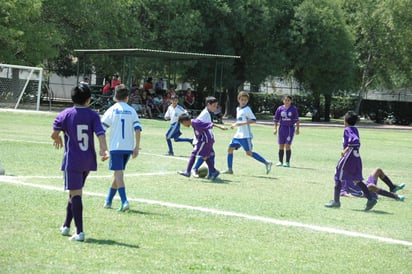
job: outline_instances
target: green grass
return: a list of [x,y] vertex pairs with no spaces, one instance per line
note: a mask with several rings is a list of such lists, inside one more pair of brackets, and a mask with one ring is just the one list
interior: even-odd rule
[[[408,185],[401,193],[407,197],[404,203],[382,197],[371,212],[362,211],[367,200],[343,198],[341,209],[327,209],[322,205],[332,198],[334,168],[340,155],[343,127],[316,127],[302,125],[301,134],[295,137],[291,168],[273,168],[269,175],[265,174],[263,165],[246,156],[242,150],[234,152],[234,175],[221,175],[220,183],[212,183],[204,179],[186,178],[177,175],[176,171],[185,169],[191,147],[187,144],[174,143],[176,157],[163,157],[167,149],[164,136],[169,124],[163,121],[143,119],[142,150],[138,158],[130,161],[126,171],[127,194],[131,204],[131,210],[125,213],[104,209],[103,204],[111,179],[111,172],[107,170],[107,162],[99,162],[99,171],[91,173],[84,190],[91,193],[84,196],[84,224],[87,240],[83,243],[70,242],[57,231],[64,219],[67,194],[63,189],[60,167],[63,150],[54,150],[50,137],[51,125],[57,113],[17,113],[0,111],[0,160],[8,176],[0,178],[0,273],[7,273],[289,273],[409,273],[412,268],[412,246],[384,242],[373,239],[323,232],[301,227],[281,225],[267,222],[263,219],[293,222],[321,227],[329,227],[412,243],[411,183],[412,147],[410,143],[412,131],[360,128],[364,177],[375,167],[381,166],[395,183],[404,182]],[[254,136],[254,151],[275,162],[278,149],[272,126],[253,125]],[[224,170],[226,166],[226,150],[234,132],[215,129],[217,169]],[[195,207],[217,210],[216,214],[199,210]],[[192,130],[183,128],[184,136],[193,136]],[[4,178],[16,181],[34,185],[7,183]],[[229,216],[227,211],[247,216]],[[196,208],[184,208],[177,205],[192,206]],[[248,219],[249,215],[263,218]],[[118,206],[120,202],[116,199],[113,205]],[[161,204],[156,201],[173,204]]]

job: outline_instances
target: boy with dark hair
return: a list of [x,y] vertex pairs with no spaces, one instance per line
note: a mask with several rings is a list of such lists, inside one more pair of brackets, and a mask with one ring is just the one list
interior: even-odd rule
[[[198,119],[205,122],[213,123],[213,115],[218,105],[218,101],[215,97],[211,96],[207,96],[209,97],[206,97],[205,102],[206,106],[198,116],[197,119]],[[195,177],[199,177],[198,172],[198,170],[204,162],[204,161],[203,157],[198,157],[197,161],[192,170],[192,175]],[[213,147],[209,158],[213,164],[214,166],[215,160],[215,152]],[[219,128],[223,130],[228,130],[228,128],[224,126],[220,126]],[[197,142],[196,137],[193,142],[195,146]],[[213,135],[213,133],[211,130],[211,134]]]
[[179,99],[175,94],[171,98],[171,104],[164,115],[164,120],[170,120],[170,127],[165,135],[168,147],[168,151],[166,155],[173,156],[174,154],[173,147],[171,139],[173,138],[175,142],[187,142],[192,144],[193,139],[189,138],[179,138],[183,134],[180,130],[180,124],[178,121],[179,116],[184,113],[187,114],[187,112],[182,106],[178,105]]
[[126,194],[124,179],[124,171],[131,155],[133,159],[139,155],[140,137],[142,129],[137,113],[131,106],[127,104],[128,100],[129,90],[124,84],[121,84],[116,86],[114,98],[117,103],[110,107],[104,114],[102,118],[103,127],[107,129],[107,128],[111,127],[110,136],[110,158],[109,169],[114,171],[114,177],[104,205],[105,208],[111,208],[113,199],[117,191],[121,199],[121,205],[118,210],[123,212],[130,209]]
[[227,159],[228,169],[222,173],[227,174],[233,174],[233,152],[241,147],[243,147],[247,155],[260,162],[265,165],[266,175],[271,171],[272,162],[268,161],[257,153],[252,151],[253,147],[252,140],[253,136],[250,125],[256,123],[256,118],[251,109],[248,105],[249,98],[249,94],[243,91],[239,93],[237,98],[239,105],[236,112],[236,122],[231,125],[231,129],[237,127],[237,131],[232,139],[231,143],[229,145]]
[[76,226],[76,231],[69,240],[78,241],[85,241],[85,234],[83,230],[83,217],[82,190],[88,175],[90,171],[97,170],[96,154],[94,142],[94,133],[98,138],[100,150],[99,154],[104,162],[108,157],[107,147],[105,135],[105,131],[102,126],[99,115],[88,107],[91,99],[91,92],[88,86],[80,84],[71,90],[71,96],[74,106],[66,109],[58,114],[53,124],[53,130],[51,137],[54,141],[53,145],[57,149],[63,148],[63,140],[59,133],[64,132],[64,155],[61,169],[64,173],[64,184],[65,190],[69,190],[69,199],[66,208],[66,218],[60,230],[62,235],[67,236],[70,232],[70,226],[73,219]]
[[214,127],[222,127],[211,122],[207,122],[197,119],[190,119],[188,114],[184,113],[179,116],[179,123],[187,127],[193,126],[192,127],[194,131],[197,142],[194,147],[189,160],[186,171],[179,171],[178,173],[183,176],[190,177],[192,168],[194,163],[197,156],[201,156],[204,160],[208,166],[209,172],[209,179],[215,180],[219,174],[219,171],[216,170],[214,164],[210,159],[211,153],[213,149],[214,139],[211,129]]
[[342,181],[346,180],[355,182],[360,188],[368,200],[364,211],[368,211],[376,205],[377,201],[376,197],[373,197],[367,187],[363,182],[362,171],[362,161],[359,153],[360,143],[360,139],[358,129],[354,126],[358,120],[358,117],[356,113],[352,111],[348,111],[344,118],[344,125],[345,127],[343,137],[343,150],[341,153],[341,157],[337,165],[335,176],[334,200],[332,200],[328,203],[325,204],[325,207],[334,208],[340,208],[340,194],[342,186]]

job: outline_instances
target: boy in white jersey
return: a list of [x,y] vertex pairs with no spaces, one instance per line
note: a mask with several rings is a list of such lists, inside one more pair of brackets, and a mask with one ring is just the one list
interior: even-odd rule
[[111,208],[112,200],[118,190],[122,203],[118,211],[125,211],[129,209],[129,204],[126,195],[124,179],[124,171],[131,154],[133,159],[139,155],[140,137],[142,129],[138,116],[134,108],[128,105],[128,89],[123,83],[115,87],[115,94],[114,98],[117,103],[110,107],[104,114],[101,121],[105,130],[111,126],[109,147],[110,149],[110,156],[109,169],[114,171],[114,178],[104,205],[105,208]]
[[180,124],[178,121],[179,116],[184,113],[188,114],[186,110],[182,106],[178,105],[179,99],[176,95],[172,95],[171,100],[172,104],[168,108],[164,116],[164,120],[170,120],[170,127],[166,133],[166,140],[168,147],[168,151],[165,155],[173,156],[174,154],[173,147],[171,139],[172,139],[176,142],[188,142],[192,145],[193,139],[189,138],[179,138],[183,134],[180,130]]
[[268,161],[257,153],[252,151],[253,146],[252,143],[253,133],[252,135],[250,124],[256,123],[256,118],[249,106],[247,106],[249,98],[249,94],[243,91],[238,94],[237,100],[238,99],[239,106],[237,107],[236,122],[231,125],[231,129],[237,127],[237,131],[229,145],[227,159],[228,169],[222,173],[227,174],[233,174],[233,152],[241,147],[245,150],[247,155],[252,157],[258,161],[264,164],[266,168],[266,175],[271,171],[272,162]]

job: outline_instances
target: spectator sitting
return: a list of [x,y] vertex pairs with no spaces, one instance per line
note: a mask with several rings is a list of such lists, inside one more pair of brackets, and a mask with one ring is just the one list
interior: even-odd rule
[[153,88],[152,77],[148,77],[148,78],[144,84],[143,87],[143,91],[147,91],[150,94],[154,94],[155,92]]
[[155,84],[155,91],[158,96],[160,94],[163,95],[165,91],[163,80],[161,77]]
[[89,78],[88,77],[84,77],[82,81],[79,83],[83,85],[89,86]]
[[146,90],[143,90],[142,95],[142,101],[143,115],[145,116],[149,116],[147,117],[152,118],[152,113],[153,101],[152,99]]
[[164,114],[171,103],[171,96],[169,92],[168,92],[164,95],[163,99],[163,103],[162,108]]
[[136,110],[136,112],[142,114],[143,107],[142,106],[142,99],[140,95],[140,93],[138,89],[132,89],[129,95],[129,99],[128,104]]
[[121,80],[119,78],[119,74],[115,73],[112,78],[111,83],[111,88],[113,91],[115,87],[121,84]]
[[111,91],[111,86],[109,81],[107,80],[105,80],[105,84],[102,91],[102,95],[109,95]]
[[184,107],[187,109],[193,109],[194,107],[195,99],[194,95],[191,90],[192,89],[188,88],[184,97]]
[[[154,107],[160,116],[161,114],[162,116],[163,118],[163,114],[165,111],[165,109],[163,105],[164,105],[163,102],[162,94],[158,93],[156,97],[155,96],[153,100],[154,106]],[[159,109],[162,108],[162,111]]]

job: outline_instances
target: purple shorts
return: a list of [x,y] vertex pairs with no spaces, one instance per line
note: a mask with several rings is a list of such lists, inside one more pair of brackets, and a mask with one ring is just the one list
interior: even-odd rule
[[295,131],[295,127],[293,126],[281,126],[279,127],[278,136],[278,144],[292,144],[293,139]]
[[89,171],[84,171],[80,172],[74,171],[64,171],[64,189],[67,190],[78,190],[83,188],[87,177],[89,173]]
[[193,155],[198,155],[204,157],[208,157],[210,156],[212,151],[213,151],[213,143],[208,143],[200,142],[196,144],[192,152]]

